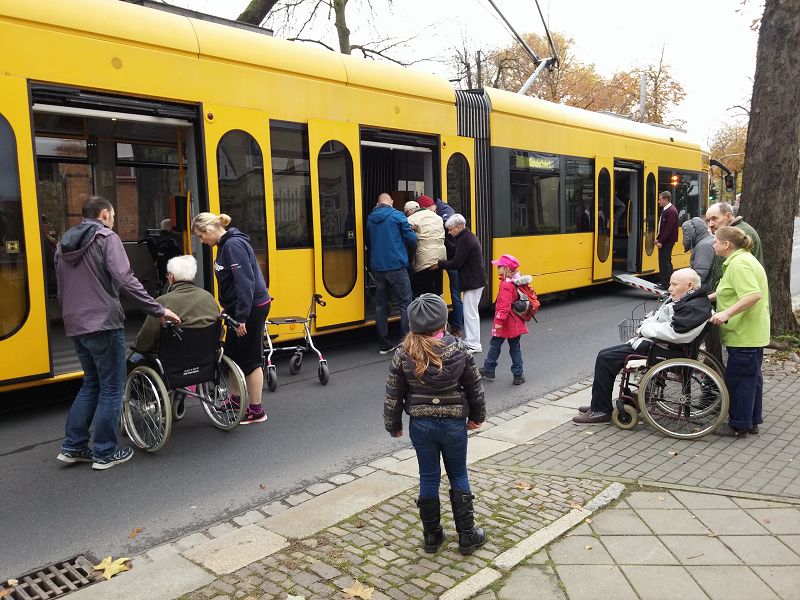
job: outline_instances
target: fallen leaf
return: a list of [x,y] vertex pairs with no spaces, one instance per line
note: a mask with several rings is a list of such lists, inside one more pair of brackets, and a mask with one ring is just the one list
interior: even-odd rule
[[518,489],[527,490],[531,490],[533,487],[531,483],[522,481],[517,481],[514,486]]
[[579,509],[583,508],[583,505],[577,502],[574,502],[574,501],[570,503],[570,507],[574,509]]
[[717,538],[718,536],[718,534],[714,533],[711,533],[707,534],[707,537],[713,538]]
[[766,524],[772,523],[771,522],[771,520],[769,518],[765,518],[761,521]]
[[144,531],[144,528],[138,527],[134,527],[131,531],[129,535],[129,539],[136,539],[137,536]]
[[305,600],[305,597],[303,596],[291,595],[287,595],[287,599],[285,600]]
[[591,550],[592,548],[592,546],[590,545],[586,545],[585,548],[587,550]]
[[593,435],[594,432],[589,430],[582,432],[586,435]]
[[115,575],[121,572],[130,570],[129,568],[125,563],[129,561],[129,558],[120,558],[113,561],[111,555],[102,560],[99,564],[94,566],[93,569],[99,571],[103,571],[102,577],[109,580]]
[[353,598],[357,597],[366,600],[371,600],[374,590],[375,589],[362,584],[356,579],[351,586],[342,590],[347,598]]
[[265,485],[262,483],[260,484],[259,485],[259,486],[261,490],[265,490],[267,489]]
[[19,581],[16,579],[9,579],[8,581],[8,585],[12,587],[14,587],[18,585]]
[[588,518],[583,521],[587,524],[591,524],[592,523],[592,519],[590,518]]
[[669,454],[671,456],[676,456],[680,453],[676,451],[670,451]]
[[687,559],[693,559],[698,558],[704,555],[704,553],[700,553],[700,554],[692,556],[688,556]]
[[660,496],[658,496],[657,499],[659,501],[664,501],[665,499],[664,497]]

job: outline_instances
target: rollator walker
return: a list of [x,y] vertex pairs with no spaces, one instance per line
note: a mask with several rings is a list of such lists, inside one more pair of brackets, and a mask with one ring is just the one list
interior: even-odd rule
[[[267,318],[265,325],[264,337],[268,351],[265,360],[266,381],[269,391],[274,392],[278,386],[277,368],[272,361],[273,355],[277,353],[294,353],[289,362],[289,370],[292,375],[296,375],[300,371],[305,353],[311,350],[317,355],[319,364],[317,374],[319,380],[322,385],[326,385],[330,377],[330,371],[326,360],[314,344],[310,330],[310,324],[316,317],[316,305],[323,307],[327,305],[320,294],[313,294],[309,308],[306,316],[294,316],[271,318]],[[269,334],[269,326],[294,325],[303,325],[303,343],[295,346],[289,346],[273,347],[272,340],[280,336]]]

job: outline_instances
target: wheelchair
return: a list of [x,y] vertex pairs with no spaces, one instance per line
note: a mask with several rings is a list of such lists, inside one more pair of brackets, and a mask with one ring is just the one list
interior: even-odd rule
[[[185,399],[192,398],[199,400],[210,420],[217,428],[227,431],[234,429],[244,417],[249,403],[245,378],[241,370],[222,350],[222,322],[233,328],[239,327],[235,320],[223,314],[217,322],[205,328],[181,329],[176,324],[167,324],[163,329],[159,341],[159,353],[145,354],[132,353],[128,360],[128,374],[124,392],[122,419],[125,432],[134,445],[149,452],[156,452],[162,449],[170,436],[173,422],[184,417]],[[234,382],[241,396],[238,405],[229,399],[230,382]]]
[[703,339],[712,325],[708,324],[693,342],[685,344],[673,344],[656,340],[652,342],[647,354],[632,354],[627,357],[621,372],[618,397],[614,403],[612,422],[622,429],[631,430],[638,424],[640,413],[652,427],[670,437],[681,439],[697,439],[717,429],[728,415],[729,395],[723,379],[723,368],[713,356],[700,348]]

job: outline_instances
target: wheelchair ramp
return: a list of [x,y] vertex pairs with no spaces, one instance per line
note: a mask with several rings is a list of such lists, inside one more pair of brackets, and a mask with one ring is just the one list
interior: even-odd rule
[[666,294],[666,291],[656,288],[654,283],[628,273],[614,274],[613,279],[621,283],[633,288],[642,290],[656,297],[660,297]]

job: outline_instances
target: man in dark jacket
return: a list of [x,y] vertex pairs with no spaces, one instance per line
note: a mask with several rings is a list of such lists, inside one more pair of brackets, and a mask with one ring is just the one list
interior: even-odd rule
[[573,418],[573,422],[581,424],[607,423],[611,421],[613,384],[616,376],[624,365],[626,357],[633,353],[647,355],[652,341],[656,340],[679,344],[691,342],[701,333],[712,313],[712,306],[705,287],[701,287],[699,275],[689,267],[675,271],[672,275],[669,287],[670,298],[652,315],[643,320],[635,337],[623,344],[606,348],[600,351],[596,360],[591,405],[578,408],[580,413]]
[[477,236],[466,228],[466,220],[461,214],[454,214],[447,222],[445,226],[449,235],[453,237],[455,242],[455,250],[452,259],[438,262],[440,268],[458,270],[458,278],[462,296],[464,311],[464,326],[463,335],[465,344],[472,353],[482,352],[480,337],[480,320],[478,310],[480,299],[483,289],[487,284],[487,278],[482,248]]
[[678,238],[678,227],[679,217],[677,209],[671,203],[671,193],[668,191],[662,191],[658,197],[658,204],[662,211],[659,222],[658,233],[656,237],[656,245],[658,248],[658,256],[660,276],[660,287],[665,290],[668,288],[673,268],[671,259],[673,247]]
[[412,298],[411,287],[408,271],[408,252],[416,247],[417,238],[403,213],[393,208],[393,200],[389,194],[383,192],[378,198],[378,202],[368,217],[366,231],[367,243],[370,253],[370,267],[376,286],[376,326],[380,354],[390,353],[396,347],[390,342],[388,331],[389,293],[393,294],[400,305],[401,317],[401,329],[403,337],[408,333],[407,307]]
[[[124,314],[119,297],[121,288],[146,314],[180,323],[177,314],[157,303],[145,290],[133,273],[120,238],[113,230],[115,209],[106,198],[91,196],[82,206],[83,222],[64,233],[56,251],[54,260],[63,320],[67,336],[71,338],[84,373],[83,384],[69,411],[61,451],[56,459],[66,463],[93,462],[93,470],[104,470],[127,461],[134,455],[131,448],[117,448],[117,437],[126,376]],[[89,448],[89,425],[94,422],[93,450]]]

